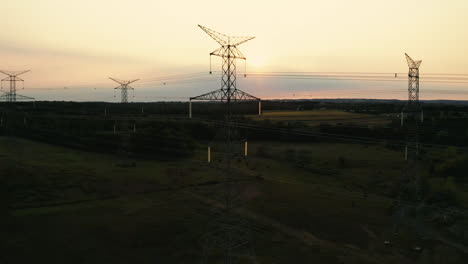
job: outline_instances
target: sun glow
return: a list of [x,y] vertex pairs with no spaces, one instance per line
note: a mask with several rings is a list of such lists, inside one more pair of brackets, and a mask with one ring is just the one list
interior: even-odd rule
[[264,67],[266,64],[266,58],[261,56],[250,56],[247,60],[247,67],[251,69],[255,69],[257,70],[260,68]]

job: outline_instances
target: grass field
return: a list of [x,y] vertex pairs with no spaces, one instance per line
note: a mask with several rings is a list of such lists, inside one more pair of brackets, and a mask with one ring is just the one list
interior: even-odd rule
[[329,109],[319,109],[315,110],[293,111],[263,111],[262,116],[254,115],[249,115],[248,117],[256,121],[263,121],[267,120],[274,123],[295,122],[302,122],[308,125],[313,126],[321,124],[349,124],[357,122],[362,125],[383,125],[389,123],[390,119],[386,116],[347,112],[346,111]]
[[[216,204],[222,188],[217,184],[222,175],[216,164],[206,165],[202,154],[184,162],[172,162],[152,160],[136,160],[136,167],[124,168],[115,166],[116,156],[91,153],[24,140],[0,138],[0,162],[5,165],[1,176],[6,180],[9,192],[9,211],[7,239],[8,254],[2,256],[6,263],[24,263],[34,261],[53,263],[198,263],[202,254],[200,238],[206,231],[212,209]],[[414,244],[409,231],[389,248],[382,243],[390,236],[392,223],[389,211],[391,200],[386,196],[392,176],[400,174],[401,153],[376,146],[336,143],[290,144],[267,142],[251,142],[248,159],[239,159],[233,165],[242,190],[239,194],[241,206],[236,209],[236,214],[250,221],[253,232],[258,263],[463,263],[467,253],[461,244],[443,242],[440,236],[430,238],[426,251],[416,254],[409,249]],[[297,160],[300,155],[306,155],[307,165],[290,159],[291,148]],[[259,154],[261,146],[268,146],[268,155]],[[373,190],[364,190],[369,186],[376,186]],[[340,166],[340,155],[344,161]]]

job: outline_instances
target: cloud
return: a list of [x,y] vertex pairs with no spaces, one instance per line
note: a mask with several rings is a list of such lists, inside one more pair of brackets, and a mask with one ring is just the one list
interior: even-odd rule
[[146,64],[150,62],[148,59],[140,58],[135,56],[127,55],[123,53],[119,54],[111,53],[104,51],[94,51],[92,50],[88,51],[72,49],[62,48],[57,48],[43,47],[35,45],[33,46],[16,43],[0,43],[0,48],[3,53],[7,53],[12,55],[29,56],[39,56],[58,57],[65,58],[63,57],[75,58],[79,58],[80,60],[95,61],[102,61],[110,63],[114,62],[127,63],[144,63]]

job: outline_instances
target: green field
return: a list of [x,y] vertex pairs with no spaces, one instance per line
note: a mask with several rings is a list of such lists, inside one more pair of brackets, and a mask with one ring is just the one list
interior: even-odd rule
[[[136,160],[137,167],[124,168],[115,166],[117,156],[91,153],[19,139],[1,138],[0,160],[5,167],[3,176],[9,187],[9,207],[6,263],[24,263],[33,261],[58,263],[200,263],[202,252],[200,238],[207,230],[210,213],[222,188],[216,182],[222,178],[216,163],[206,164],[200,148],[200,155],[186,161],[168,162],[153,160]],[[391,178],[400,175],[401,152],[387,149],[383,146],[337,143],[286,144],[277,142],[251,142],[248,159],[240,159],[233,164],[237,172],[235,177],[241,182],[240,207],[234,212],[250,221],[253,232],[255,251],[259,263],[415,263],[460,263],[467,256],[464,244],[450,239],[450,234],[438,234],[429,240],[427,250],[417,254],[409,250],[413,243],[410,230],[390,247],[384,246],[383,241],[390,237],[392,224],[390,213],[391,201],[388,195]],[[307,164],[300,164],[289,157],[293,152],[297,160],[300,155],[306,155]],[[261,147],[268,146],[267,155],[262,152]]]
[[[64,142],[68,137],[46,145],[39,136],[34,140],[17,137],[0,136],[0,180],[6,188],[4,195],[7,207],[5,240],[8,253],[0,256],[0,263],[27,263],[31,262],[58,263],[201,263],[203,252],[201,239],[209,230],[214,208],[220,208],[225,190],[223,185],[225,164],[222,141],[194,140],[195,144],[177,145],[166,144],[161,150],[191,146],[190,155],[177,158],[158,155],[123,156],[114,151],[98,152],[88,144],[94,139],[120,140],[112,131],[113,119],[84,118],[77,115],[69,125],[66,116],[57,115],[62,129],[71,135],[78,135],[76,142]],[[423,158],[421,169],[433,206],[425,223],[426,238],[421,253],[411,249],[417,243],[411,215],[396,239],[392,234],[393,221],[392,212],[394,199],[398,192],[405,164],[403,148],[382,140],[372,144],[338,137],[316,137],[298,140],[287,134],[274,135],[280,139],[262,138],[261,134],[248,141],[248,157],[243,157],[243,144],[235,144],[231,172],[237,197],[233,217],[248,220],[252,231],[253,245],[258,263],[464,263],[468,253],[466,237],[468,201],[467,181],[463,182],[451,169],[462,164],[466,154],[455,148],[443,147],[422,147]],[[266,122],[281,127],[289,122],[307,124],[311,133],[320,133],[319,125],[353,124],[357,127],[382,126],[396,121],[394,116],[354,113],[340,110],[319,109],[307,111],[267,111],[261,116],[247,116],[254,125]],[[152,141],[151,147],[158,151],[159,144],[185,137],[191,131],[198,131],[200,138],[210,127],[193,124],[200,121],[154,117],[150,115],[132,118],[138,123],[137,137],[159,137],[161,141]],[[45,114],[29,127],[19,124],[21,131],[39,131],[45,135],[54,131]],[[207,143],[212,147],[211,163],[207,163]],[[213,263],[224,263],[219,255]],[[384,240],[391,240],[391,246],[384,245]],[[239,258],[246,260],[242,253]]]
[[369,114],[355,113],[340,110],[326,109],[318,109],[316,110],[286,111],[279,111],[273,110],[267,111],[263,111],[261,116],[255,115],[249,115],[248,117],[256,121],[263,121],[267,120],[274,123],[297,122],[302,122],[313,127],[320,124],[349,124],[358,122],[359,124],[370,125],[383,125],[389,123],[390,119],[384,115],[378,116]]

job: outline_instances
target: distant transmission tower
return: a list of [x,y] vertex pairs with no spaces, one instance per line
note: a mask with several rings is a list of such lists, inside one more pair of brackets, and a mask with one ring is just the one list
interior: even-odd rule
[[27,70],[25,71],[0,71],[2,73],[8,76],[8,77],[1,80],[2,86],[2,90],[3,88],[3,82],[9,82],[10,84],[10,90],[4,94],[0,96],[0,100],[4,100],[8,102],[15,102],[18,100],[34,100],[34,98],[21,95],[18,95],[16,92],[17,85],[15,84],[18,82],[22,82],[23,84],[23,90],[24,88],[24,80],[18,77],[20,75],[28,72],[31,70]]
[[409,69],[408,77],[408,99],[407,110],[410,111],[420,111],[419,96],[419,68],[422,62],[421,60],[415,61],[407,54],[405,52],[405,54]]
[[[218,56],[222,58],[222,68],[221,89],[190,98],[189,111],[189,117],[192,118],[192,100],[207,101],[220,101],[229,103],[232,101],[250,101],[254,100],[259,102],[259,116],[261,113],[261,99],[240,90],[236,88],[236,59],[240,59],[247,60],[237,47],[238,46],[256,37],[250,37],[228,36],[202,26],[198,25],[200,28],[221,45],[221,47],[210,53],[210,62],[211,60],[211,56]],[[210,64],[210,75],[211,73],[211,62]]]
[[[398,235],[400,225],[404,222],[409,223],[416,232],[417,238],[417,245],[413,248],[418,251],[422,249],[421,241],[423,237],[424,221],[423,216],[424,202],[423,198],[420,165],[419,135],[420,125],[422,121],[422,109],[419,100],[419,68],[421,64],[422,60],[414,61],[406,52],[405,54],[409,69],[408,78],[408,101],[402,113],[402,127],[404,123],[407,130],[407,135],[405,151],[405,158],[406,164],[403,173],[406,183],[401,186],[396,205],[394,219],[394,234]],[[409,219],[411,215],[414,219]],[[406,116],[406,122],[403,121]]]
[[250,40],[254,37],[230,37],[203,27],[198,26],[223,46],[210,54],[223,57],[223,72],[221,89],[216,91],[195,97],[190,98],[190,118],[191,116],[191,100],[218,100],[225,103],[225,124],[224,129],[225,144],[224,161],[225,163],[223,184],[224,190],[222,190],[223,196],[222,208],[213,216],[209,232],[202,238],[203,246],[203,263],[219,263],[216,258],[223,255],[224,264],[241,263],[256,263],[256,259],[254,251],[250,228],[248,222],[234,212],[236,196],[237,196],[235,183],[231,166],[231,161],[233,158],[233,146],[232,142],[235,134],[232,119],[231,101],[236,100],[255,100],[260,102],[260,99],[236,89],[236,72],[235,59],[246,59],[236,46]]
[[135,82],[139,80],[140,79],[129,80],[131,81],[121,80],[114,78],[109,77],[109,79],[110,79],[120,84],[118,87],[114,88],[115,89],[120,89],[121,91],[121,102],[124,103],[128,103],[128,90],[134,90],[134,88],[130,86],[130,84]]

